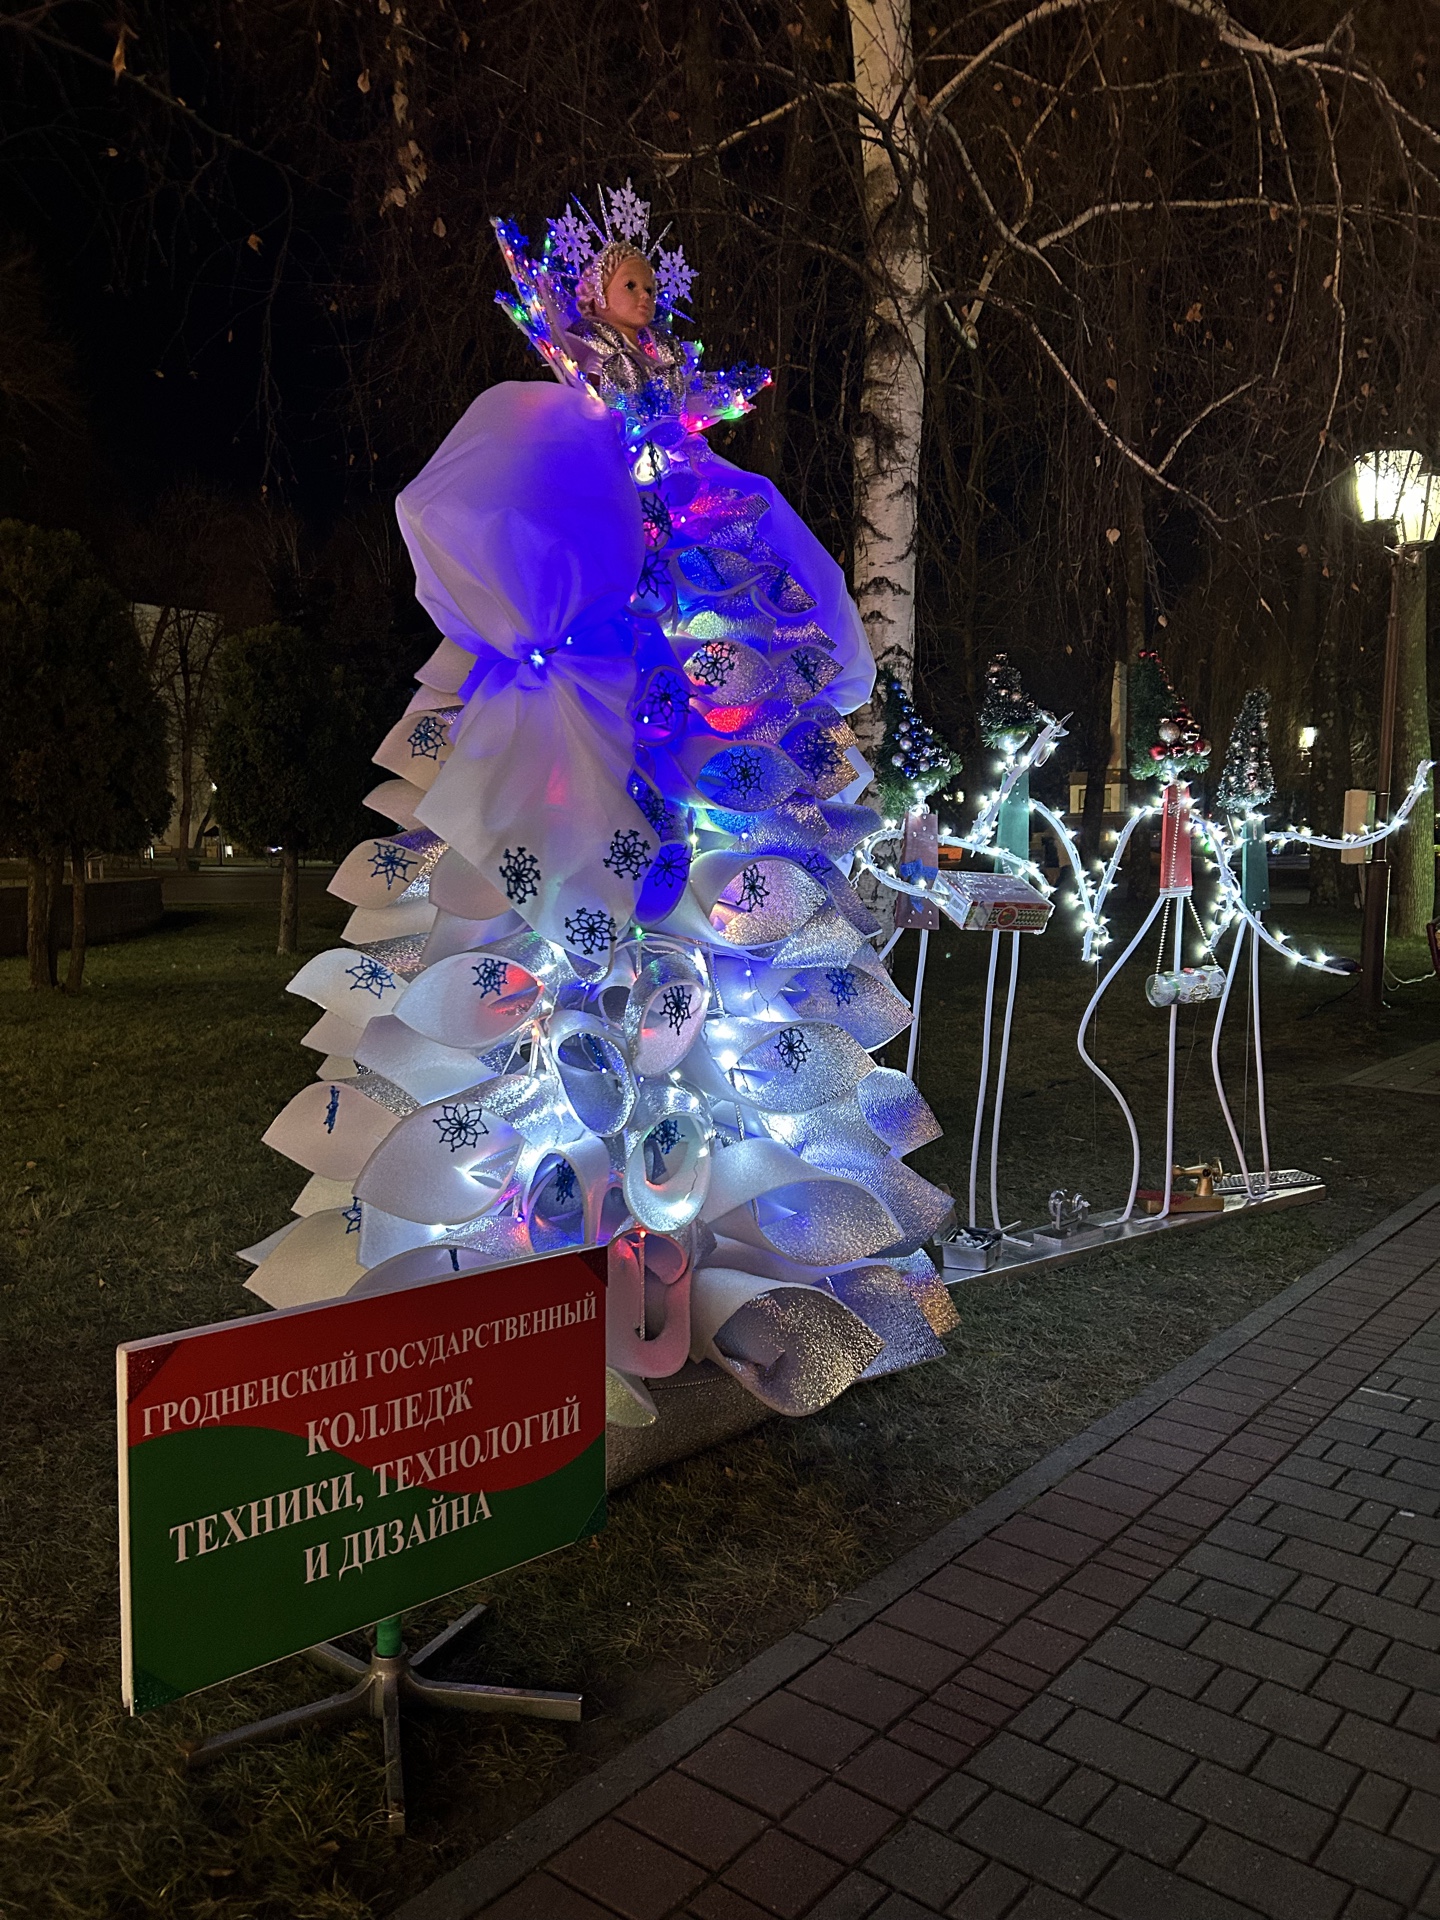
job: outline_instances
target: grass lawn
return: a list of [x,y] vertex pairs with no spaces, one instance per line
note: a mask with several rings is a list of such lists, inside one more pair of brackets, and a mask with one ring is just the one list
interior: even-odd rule
[[[275,957],[273,909],[243,904],[171,913],[158,933],[92,953],[82,1000],[30,996],[20,960],[0,962],[0,1387],[4,1448],[0,1487],[0,1914],[6,1919],[302,1920],[387,1913],[402,1898],[1163,1370],[1437,1177],[1433,1103],[1340,1084],[1359,1067],[1440,1038],[1440,983],[1407,988],[1376,1031],[1341,982],[1266,961],[1271,1129],[1278,1164],[1308,1167],[1332,1183],[1329,1202],[1089,1260],[1035,1280],[970,1283],[944,1362],[853,1391],[816,1419],[767,1427],[616,1495],[607,1532],[588,1545],[487,1584],[493,1614],[455,1660],[458,1675],[587,1691],[582,1727],[452,1718],[410,1722],[406,1738],[413,1833],[398,1850],[382,1831],[379,1729],[369,1725],[249,1753],[187,1778],[178,1742],[322,1695],[333,1683],[297,1659],[131,1722],[119,1706],[112,1352],[115,1342],[253,1310],[232,1251],[280,1225],[304,1176],[260,1145],[260,1132],[317,1063],[296,1044],[314,1010],[281,991],[295,964]],[[1091,982],[1066,931],[1027,943],[1010,1083],[1005,1217],[1036,1218],[1051,1187],[1079,1185],[1099,1205],[1124,1193],[1118,1118],[1074,1056],[1073,1031]],[[920,1082],[948,1133],[915,1164],[959,1192],[966,1176],[985,944],[945,932],[932,942]],[[1165,1018],[1142,1002],[1143,965],[1107,1001],[1097,1048],[1154,1128],[1164,1067]],[[1182,1160],[1221,1152],[1204,1008],[1182,1010]],[[1356,952],[1359,920],[1281,908],[1272,917],[1306,942]],[[307,912],[307,951],[333,943],[346,910],[329,901]],[[467,1591],[412,1621],[412,1640],[478,1597]],[[1419,942],[1391,954],[1402,975],[1424,970]],[[1236,1099],[1245,1080],[1238,1004],[1232,1022]],[[907,936],[896,977],[907,986],[915,942]]]

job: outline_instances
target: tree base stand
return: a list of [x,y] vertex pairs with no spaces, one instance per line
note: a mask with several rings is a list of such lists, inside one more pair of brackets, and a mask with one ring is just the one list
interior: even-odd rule
[[471,1608],[411,1657],[404,1648],[398,1615],[376,1623],[374,1651],[368,1663],[327,1642],[308,1650],[307,1658],[355,1682],[348,1690],[189,1745],[184,1751],[190,1768],[207,1765],[244,1746],[276,1740],[312,1727],[370,1717],[381,1720],[383,1728],[388,1831],[398,1839],[405,1831],[405,1795],[400,1736],[401,1700],[457,1711],[516,1714],[574,1722],[580,1720],[582,1696],[576,1693],[510,1688],[427,1679],[419,1669],[450,1645],[486,1610],[482,1602]]

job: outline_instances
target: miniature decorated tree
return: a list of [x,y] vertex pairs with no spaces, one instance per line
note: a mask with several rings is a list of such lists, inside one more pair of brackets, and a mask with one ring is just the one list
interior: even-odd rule
[[894,674],[882,668],[879,675],[884,697],[884,731],[876,765],[876,782],[886,814],[897,817],[924,808],[931,795],[958,776],[962,762],[945,744],[942,738],[921,719],[910,696]]
[[1144,652],[1132,670],[1129,685],[1130,726],[1129,731],[1130,773],[1135,780],[1161,779],[1166,785],[1203,770],[1208,765],[1211,749],[1199,725],[1167,677],[1155,652]]
[[1265,688],[1253,688],[1246,694],[1230,737],[1226,760],[1216,794],[1217,803],[1224,812],[1239,818],[1262,814],[1275,795],[1276,788],[1268,741],[1268,710],[1271,697]]
[[1010,663],[1006,654],[1000,652],[992,658],[987,668],[985,693],[978,718],[978,729],[981,741],[988,748],[1009,755],[1019,750],[1048,717],[1024,689],[1017,669]]

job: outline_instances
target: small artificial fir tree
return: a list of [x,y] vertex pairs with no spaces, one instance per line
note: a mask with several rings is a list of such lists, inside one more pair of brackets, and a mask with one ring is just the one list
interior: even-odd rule
[[908,693],[893,672],[882,668],[878,676],[884,699],[884,730],[875,768],[875,778],[885,815],[896,819],[925,806],[931,795],[957,777],[962,761],[951,752],[939,735],[921,719]]
[[1129,682],[1129,773],[1134,780],[1160,779],[1164,784],[1204,770],[1209,762],[1211,747],[1190,711],[1168,679],[1155,652],[1143,652],[1131,672]]
[[1262,813],[1274,797],[1276,786],[1268,742],[1268,710],[1271,699],[1267,689],[1257,687],[1247,691],[1230,737],[1224,768],[1216,792],[1217,805],[1227,814],[1241,818]]
[[978,731],[982,744],[989,749],[1008,754],[1018,751],[1049,717],[1024,690],[1018,670],[1011,665],[1006,654],[1000,652],[992,658],[987,668],[985,693],[978,717]]

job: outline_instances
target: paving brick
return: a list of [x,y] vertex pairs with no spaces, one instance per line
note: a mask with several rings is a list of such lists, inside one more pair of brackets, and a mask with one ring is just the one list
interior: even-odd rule
[[1440,1854],[1440,1800],[1429,1794],[1416,1791],[1409,1793],[1391,1829],[1395,1837],[1429,1852],[1433,1855]]
[[720,1868],[763,1830],[765,1820],[757,1812],[680,1773],[668,1771],[619,1809],[617,1818],[714,1871]]
[[1025,1588],[1036,1594],[1043,1593],[1059,1583],[1071,1569],[1067,1564],[1023,1549],[990,1536],[978,1542],[959,1557],[955,1564],[959,1569],[971,1569],[1005,1583]]
[[1027,1511],[1007,1521],[996,1531],[996,1540],[1050,1560],[1063,1562],[1068,1568],[1080,1564],[1096,1551],[1096,1541],[1089,1535],[1051,1522],[1034,1518]]
[[1110,1606],[1122,1607],[1131,1604],[1145,1589],[1150,1580],[1128,1572],[1092,1563],[1075,1571],[1065,1583],[1065,1590],[1079,1592]]
[[1282,1601],[1271,1607],[1259,1624],[1260,1631],[1311,1651],[1332,1654],[1346,1635],[1342,1624],[1308,1609]]
[[1325,1604],[1325,1613],[1366,1627],[1375,1632],[1431,1650],[1440,1649],[1440,1617],[1424,1614],[1382,1599],[1374,1594],[1356,1592],[1347,1587],[1338,1587]]
[[1290,1590],[1282,1604],[1303,1608],[1313,1611],[1319,1608],[1332,1590],[1334,1583],[1314,1575],[1302,1575]]
[[1381,1590],[1382,1598],[1413,1608],[1421,1603],[1431,1584],[1430,1579],[1411,1573],[1401,1571],[1392,1574]]
[[949,1650],[968,1655],[976,1653],[1002,1630],[998,1622],[928,1594],[910,1592],[879,1615],[881,1622]]
[[736,1723],[742,1730],[828,1770],[835,1768],[871,1736],[870,1727],[821,1705],[785,1691],[770,1694],[755,1705]]
[[988,1729],[976,1727],[974,1737],[958,1737],[951,1733],[943,1733],[928,1723],[916,1717],[910,1717],[889,1729],[889,1739],[946,1767],[954,1767],[966,1760],[987,1735]]
[[1037,1698],[1019,1712],[1009,1724],[1010,1731],[1032,1741],[1044,1740],[1070,1709],[1070,1701],[1048,1692]]
[[1174,1793],[1175,1802],[1205,1819],[1303,1861],[1314,1853],[1331,1823],[1323,1811],[1256,1780],[1203,1761],[1198,1763]]
[[1184,1880],[1143,1859],[1126,1854],[1093,1890],[1088,1903],[1093,1909],[1117,1920],[1255,1920],[1253,1907],[1240,1906],[1189,1880]]
[[[1274,1920],[1334,1920],[1351,1891],[1348,1885],[1214,1826],[1204,1832],[1182,1862],[1182,1872],[1221,1893],[1235,1898]],[[1156,1913],[1173,1920],[1167,1909],[1156,1909]]]
[[1305,1689],[1323,1667],[1324,1661],[1319,1656],[1230,1623],[1211,1621],[1191,1645],[1190,1652],[1221,1664],[1252,1673],[1262,1679],[1271,1679],[1300,1691]]
[[1409,1904],[1419,1895],[1434,1862],[1429,1854],[1342,1819],[1316,1858],[1315,1865],[1375,1894]]
[[924,1691],[931,1691],[958,1670],[964,1660],[957,1654],[878,1622],[871,1622],[843,1640],[838,1650],[844,1658]]
[[887,1896],[889,1890],[881,1883],[862,1873],[855,1872],[848,1874],[825,1894],[806,1916],[806,1920],[866,1920]]
[[898,1817],[894,1811],[831,1780],[795,1807],[783,1823],[786,1832],[852,1866],[894,1826]]
[[990,1724],[954,1711],[933,1700],[925,1702],[896,1727],[907,1727],[919,1723],[955,1740],[977,1745],[989,1737],[993,1729]]
[[874,1741],[847,1763],[837,1776],[840,1782],[901,1812],[907,1812],[945,1775],[946,1767],[884,1738]]
[[1045,1625],[1078,1635],[1087,1640],[1102,1632],[1113,1620],[1119,1610],[1117,1606],[1102,1602],[1077,1591],[1068,1583],[1041,1599],[1031,1610],[1029,1618]]
[[1275,1563],[1332,1583],[1341,1583],[1376,1593],[1389,1577],[1385,1567],[1370,1560],[1306,1538],[1293,1536],[1287,1538],[1275,1555]]
[[1195,1531],[1212,1526],[1222,1518],[1226,1510],[1226,1502],[1222,1500],[1201,1499],[1181,1489],[1177,1489],[1157,1503],[1146,1517],[1147,1521],[1158,1525],[1162,1519],[1178,1523],[1192,1536]]
[[1231,1586],[1214,1579],[1206,1579],[1198,1582],[1185,1601],[1186,1609],[1210,1618],[1219,1618],[1244,1626],[1254,1626],[1272,1603],[1265,1595]]
[[761,1837],[724,1872],[724,1883],[782,1920],[798,1920],[828,1888],[840,1878],[843,1868],[827,1854],[807,1845],[789,1833],[772,1829]]
[[[1256,1493],[1272,1500],[1282,1507],[1304,1508],[1315,1514],[1343,1521],[1351,1515],[1359,1503],[1355,1496],[1333,1491],[1333,1484],[1338,1475],[1333,1468],[1328,1469],[1329,1479],[1321,1478],[1328,1470],[1321,1462],[1305,1462],[1292,1459],[1256,1485]],[[1273,1515],[1267,1524],[1281,1531],[1290,1530],[1281,1519]]]
[[925,1697],[923,1693],[830,1654],[789,1681],[789,1690],[879,1729],[901,1717]]
[[820,1769],[757,1740],[733,1728],[726,1728],[678,1764],[683,1772],[760,1811],[779,1818],[824,1776]]
[[1049,1694],[1073,1705],[1083,1706],[1113,1718],[1119,1718],[1145,1689],[1142,1681],[1082,1658],[1050,1684]]
[[1218,1664],[1192,1653],[1163,1645],[1147,1637],[1117,1626],[1098,1639],[1089,1650],[1090,1658],[1149,1684],[1162,1685],[1173,1691],[1193,1698],[1214,1676]]
[[963,1672],[959,1681],[947,1684],[935,1694],[933,1704],[941,1704],[949,1710],[992,1726],[1004,1725],[1026,1701],[1028,1695],[991,1675],[971,1668]]
[[1085,1638],[1046,1624],[1027,1616],[1009,1627],[995,1643],[991,1653],[1018,1661],[1047,1675],[1055,1673],[1068,1664],[1085,1648]]
[[968,1763],[966,1771],[990,1784],[1036,1804],[1044,1803],[1073,1769],[1071,1761],[1056,1753],[1007,1731],[995,1735]]
[[1362,1774],[1344,1808],[1345,1818],[1382,1832],[1387,1830],[1407,1796],[1406,1789],[1399,1783],[1374,1774]]
[[1348,1710],[1387,1723],[1393,1721],[1408,1695],[1408,1689],[1394,1681],[1361,1671],[1342,1663],[1331,1663],[1314,1682],[1311,1692],[1317,1697]]
[[1230,1550],[1254,1559],[1263,1561],[1280,1545],[1284,1535],[1267,1527],[1240,1520],[1233,1510],[1226,1519],[1216,1524],[1206,1537],[1205,1545]]
[[1104,1499],[1104,1482],[1095,1483],[1103,1497],[1097,1502],[1088,1500],[1068,1482],[1041,1495],[1026,1510],[1027,1517],[1054,1524],[1089,1539],[1092,1543],[1108,1541],[1135,1518],[1135,1513],[1121,1508],[1116,1501]]
[[1352,1894],[1343,1911],[1341,1920],[1405,1920],[1404,1910],[1398,1905],[1362,1890],[1357,1890]]
[[1282,1737],[1274,1740],[1252,1768],[1252,1777],[1316,1805],[1336,1812],[1343,1804],[1357,1778],[1357,1769],[1347,1762]]
[[997,1677],[1009,1684],[1022,1700],[1041,1689],[1050,1677],[1049,1671],[1012,1657],[995,1647],[987,1649],[972,1662],[964,1677],[972,1680],[982,1674]]
[[1026,1876],[998,1863],[992,1863],[983,1870],[972,1883],[957,1896],[946,1911],[953,1920],[998,1920],[1012,1908],[1015,1902],[1031,1883]]
[[984,1796],[988,1789],[984,1783],[966,1774],[955,1773],[930,1792],[913,1808],[912,1817],[947,1831]]
[[1077,1767],[1045,1803],[1047,1811],[1072,1824],[1083,1824],[1103,1799],[1117,1789],[1109,1778],[1082,1767]]
[[736,1891],[718,1882],[706,1888],[693,1898],[686,1910],[687,1915],[694,1916],[696,1920],[773,1920],[769,1912]]
[[550,1872],[580,1892],[604,1903],[629,1920],[661,1920],[705,1882],[706,1870],[683,1856],[613,1819],[605,1819],[547,1862]]
[[1168,1485],[1155,1488],[1143,1485],[1137,1485],[1096,1470],[1093,1464],[1066,1477],[1056,1491],[1061,1495],[1100,1509],[1133,1517],[1145,1510],[1158,1495],[1168,1490]]
[[1195,1816],[1129,1786],[1119,1785],[1089,1818],[1089,1829],[1123,1848],[1163,1866],[1173,1866],[1200,1831],[1202,1822]]
[[1373,1671],[1392,1645],[1387,1636],[1372,1632],[1368,1629],[1356,1627],[1349,1632],[1336,1650],[1336,1658],[1364,1671]]
[[1182,1750],[1242,1770],[1248,1768],[1266,1744],[1268,1735],[1258,1727],[1206,1706],[1157,1688],[1149,1690],[1125,1716],[1125,1724],[1150,1734]]
[[1016,1868],[1071,1896],[1082,1896],[1114,1857],[1114,1850],[1105,1843],[1036,1808],[998,1792],[990,1794],[960,1825],[957,1838],[982,1854]]
[[920,1590],[972,1612],[1002,1622],[1016,1618],[1034,1603],[1035,1595],[1030,1589],[980,1573],[972,1568],[952,1565],[942,1568],[925,1582]]
[[1206,1687],[1200,1695],[1201,1702],[1223,1713],[1234,1715],[1256,1690],[1258,1684],[1253,1676],[1230,1670],[1222,1670]]
[[1205,1623],[1189,1610],[1147,1596],[1139,1601],[1122,1616],[1121,1627],[1182,1649],[1192,1641]]
[[1168,1796],[1191,1766],[1190,1756],[1144,1733],[1117,1724],[1081,1709],[1070,1716],[1052,1735],[1048,1744],[1055,1750],[1120,1780]]
[[1030,1888],[1008,1915],[1006,1920],[1086,1920],[1088,1909],[1050,1888],[1035,1886]]
[[875,1850],[866,1862],[866,1871],[933,1908],[943,1908],[968,1881],[972,1880],[985,1863],[982,1856],[924,1824],[909,1823]]
[[923,1907],[907,1895],[892,1891],[872,1916],[872,1920],[932,1920],[934,1909]]
[[1403,1730],[1431,1739],[1440,1738],[1440,1699],[1427,1695],[1415,1694],[1401,1711],[1395,1724]]
[[1379,1773],[1431,1794],[1440,1794],[1440,1749],[1432,1743],[1347,1712],[1327,1744],[1327,1750],[1369,1771]]
[[1083,1470],[1087,1477],[1100,1478],[1158,1496],[1170,1490],[1179,1477],[1174,1470],[1152,1464],[1144,1459],[1128,1457],[1122,1444],[1112,1447],[1088,1462]]
[[1140,1462],[1146,1465],[1173,1471],[1177,1478],[1194,1469],[1204,1457],[1204,1451],[1190,1446],[1181,1447],[1155,1438],[1143,1437],[1138,1431],[1126,1437],[1109,1450],[1107,1458],[1120,1457]]

